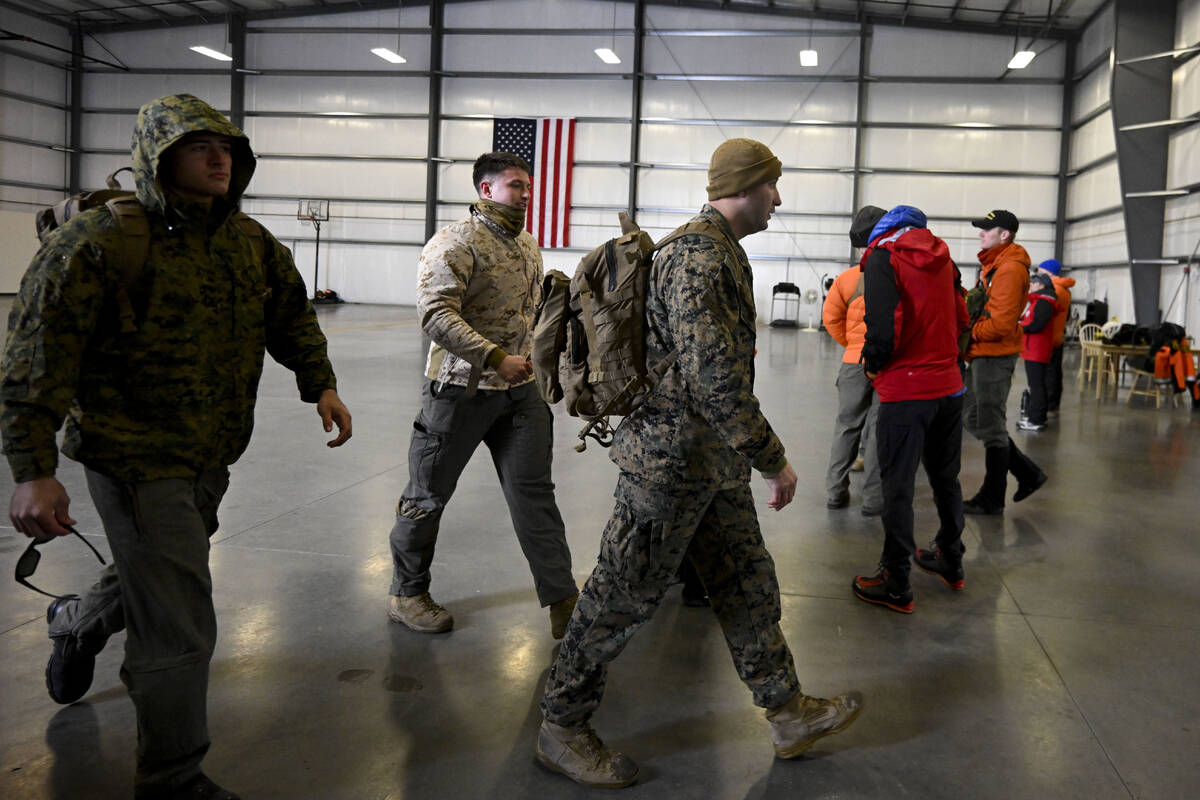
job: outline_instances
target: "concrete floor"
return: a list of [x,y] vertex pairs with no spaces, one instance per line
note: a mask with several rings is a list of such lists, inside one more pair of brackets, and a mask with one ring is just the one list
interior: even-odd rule
[[[760,329],[758,393],[802,480],[796,503],[779,513],[759,508],[784,593],[784,625],[806,692],[827,696],[852,687],[865,692],[867,709],[855,725],[792,763],[774,760],[765,722],[735,675],[712,614],[680,605],[677,589],[612,668],[606,700],[594,721],[602,737],[640,762],[641,780],[621,795],[630,798],[1186,798],[1200,777],[1200,539],[1196,534],[1196,475],[1200,473],[1200,414],[1097,402],[1075,392],[1072,356],[1062,418],[1050,432],[1018,439],[1051,476],[1046,488],[998,518],[967,518],[967,590],[953,594],[933,577],[914,572],[917,612],[908,618],[853,599],[850,579],[874,566],[882,538],[880,522],[860,517],[856,475],[850,509],[826,511],[822,483],[835,404],[833,381],[841,353],[824,334]],[[541,690],[555,651],[485,451],[476,454],[446,515],[434,573],[433,594],[457,616],[453,633],[418,635],[387,621],[388,531],[407,474],[406,451],[423,354],[412,308],[344,306],[320,309],[343,395],[354,414],[355,438],[342,450],[328,450],[312,407],[299,403],[290,374],[270,363],[264,376],[254,442],[237,466],[211,552],[220,635],[211,671],[209,774],[248,798],[570,798],[596,795],[536,766],[532,754]],[[42,671],[49,652],[42,598],[6,579],[0,582],[0,798],[118,798],[130,795],[136,729],[131,705],[117,676],[122,643],[114,639],[99,659],[91,692],[75,706],[57,707],[45,694]],[[580,584],[594,563],[616,472],[599,447],[573,452],[578,422],[558,411],[555,477]],[[35,582],[52,591],[80,591],[98,566],[86,548],[68,539],[47,546]],[[108,552],[76,464],[67,461],[61,472],[81,531]],[[964,450],[963,485],[972,494],[983,476],[983,448],[969,440]],[[7,527],[0,529],[0,572],[10,574],[26,540]],[[932,535],[935,519],[928,487],[918,480],[918,540]],[[0,496],[8,498],[10,478],[4,469]]]

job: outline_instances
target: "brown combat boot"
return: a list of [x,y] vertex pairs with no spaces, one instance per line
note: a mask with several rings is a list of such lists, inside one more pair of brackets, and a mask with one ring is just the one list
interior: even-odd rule
[[793,758],[803,753],[822,737],[841,731],[856,719],[863,707],[863,697],[860,692],[852,691],[829,700],[813,697],[798,693],[784,705],[766,711],[765,715],[771,726],[771,734],[777,757],[785,759]]
[[575,608],[579,595],[578,591],[550,605],[549,610],[552,637],[556,640],[561,640],[565,634],[566,628]]
[[586,725],[576,728],[567,728],[544,720],[538,732],[536,755],[539,762],[550,770],[561,773],[577,783],[590,787],[615,789],[629,786],[636,781],[639,771],[637,766],[630,758],[605,746],[591,727]]
[[388,616],[393,621],[401,623],[415,631],[425,633],[436,633],[450,630],[453,624],[453,617],[446,609],[432,600],[431,595],[427,592],[416,596],[391,596]]

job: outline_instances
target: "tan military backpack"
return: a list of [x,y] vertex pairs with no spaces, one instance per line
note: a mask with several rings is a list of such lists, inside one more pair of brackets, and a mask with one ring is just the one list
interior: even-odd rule
[[611,443],[614,430],[607,419],[611,416],[627,416],[636,409],[675,361],[676,351],[672,350],[656,363],[647,365],[645,308],[649,272],[655,252],[684,235],[701,235],[714,240],[731,252],[735,251],[724,232],[713,223],[692,221],[680,227],[656,244],[623,212],[619,213],[622,235],[606,242],[582,257],[572,279],[556,269],[548,272],[544,279],[543,302],[534,325],[532,357],[536,381],[543,399],[551,405],[565,398],[569,415],[586,419],[576,450],[582,452],[589,436],[607,448]]

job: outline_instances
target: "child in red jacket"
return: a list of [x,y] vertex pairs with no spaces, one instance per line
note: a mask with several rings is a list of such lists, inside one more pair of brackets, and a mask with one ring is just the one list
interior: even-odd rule
[[1054,347],[1052,321],[1059,308],[1050,276],[1040,272],[1032,276],[1027,303],[1019,320],[1020,325],[1024,333],[1022,356],[1025,364],[1029,389],[1029,398],[1026,410],[1027,416],[1018,422],[1017,429],[1035,432],[1045,430],[1047,406],[1051,380],[1050,365]]

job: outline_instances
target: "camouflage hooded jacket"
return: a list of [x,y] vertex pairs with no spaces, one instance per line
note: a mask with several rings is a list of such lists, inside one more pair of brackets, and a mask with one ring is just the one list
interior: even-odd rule
[[661,249],[652,266],[647,301],[647,364],[659,361],[672,347],[678,350],[678,358],[643,404],[618,427],[611,452],[613,461],[624,471],[658,483],[715,489],[733,488],[749,481],[751,467],[772,476],[787,464],[783,446],[763,414],[753,390],[756,316],[750,263],[722,214],[707,204],[696,218],[721,227],[736,249],[733,253],[709,237],[689,234]]
[[[136,481],[192,476],[201,470],[234,462],[248,445],[265,351],[295,373],[302,399],[311,402],[336,385],[323,336],[289,251],[264,230],[265,253],[260,262],[248,237],[230,220],[255,168],[247,137],[214,109],[189,94],[162,98],[142,107],[134,129],[132,151],[137,197],[146,209],[151,234],[147,259],[129,293],[136,316],[136,333],[120,333],[114,296],[122,275],[115,256],[119,234],[109,211],[102,206],[72,218],[48,237],[24,277],[10,315],[0,391],[0,426],[5,454],[17,482],[53,475],[56,469],[55,434],[66,418],[64,454],[118,480]],[[172,194],[161,182],[160,158],[181,137],[200,130],[233,137],[233,165],[228,196],[214,200],[211,213]]]

